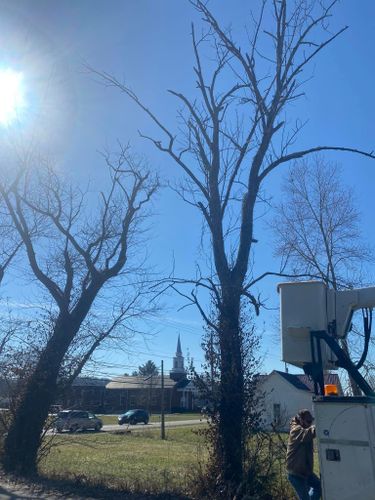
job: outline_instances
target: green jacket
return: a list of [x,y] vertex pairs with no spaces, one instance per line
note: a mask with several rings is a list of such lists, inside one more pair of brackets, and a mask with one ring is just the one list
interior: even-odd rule
[[311,426],[307,428],[302,427],[297,421],[296,418],[292,418],[287,449],[286,464],[288,473],[302,477],[307,477],[313,473],[313,440],[315,436],[315,426]]

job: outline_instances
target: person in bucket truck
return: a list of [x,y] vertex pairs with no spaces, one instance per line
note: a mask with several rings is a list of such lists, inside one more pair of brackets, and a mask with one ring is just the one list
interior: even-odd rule
[[296,493],[299,500],[319,500],[321,497],[321,489],[320,480],[313,472],[313,440],[315,437],[315,427],[313,423],[314,418],[308,409],[301,409],[298,413],[290,422],[290,430],[287,449],[286,463],[288,475],[288,479],[292,485]]

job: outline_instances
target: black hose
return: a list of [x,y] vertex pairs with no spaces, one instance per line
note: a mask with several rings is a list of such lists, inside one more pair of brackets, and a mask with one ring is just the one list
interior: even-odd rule
[[363,318],[364,332],[364,339],[365,337],[364,345],[364,349],[360,359],[356,365],[357,369],[361,368],[365,361],[368,353],[369,343],[371,334],[372,322],[372,309],[365,308],[367,309],[362,309]]

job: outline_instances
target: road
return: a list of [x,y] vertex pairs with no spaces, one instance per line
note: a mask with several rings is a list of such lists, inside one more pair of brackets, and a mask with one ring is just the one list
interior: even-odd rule
[[[125,424],[121,426],[117,424],[105,425],[102,427],[101,431],[108,432],[121,432],[125,433],[131,431],[131,432],[136,431],[140,432],[146,430],[161,429],[161,422],[153,422],[147,424],[127,425]],[[195,419],[193,420],[187,420],[165,421],[165,428],[188,427],[206,423],[206,419]],[[47,435],[54,434],[53,430],[47,431]],[[93,432],[89,430],[88,432]]]
[[[142,424],[132,425],[123,425],[121,426],[117,424],[111,425],[104,425],[101,430],[107,432],[120,431],[124,431],[131,430],[129,431],[137,430],[141,431],[147,429],[153,429],[162,427],[160,422],[151,422],[146,425]],[[165,427],[167,428],[180,427],[184,427],[193,426],[205,423],[204,419],[197,419],[193,420],[187,420],[165,421]]]

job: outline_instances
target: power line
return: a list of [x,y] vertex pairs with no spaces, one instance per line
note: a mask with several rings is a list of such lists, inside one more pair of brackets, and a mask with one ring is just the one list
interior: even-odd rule
[[184,330],[187,331],[192,334],[202,336],[204,332],[199,327],[195,327],[192,325],[187,325],[186,323],[177,321],[169,318],[164,318],[160,319],[154,318],[148,318],[146,321],[159,324],[163,326],[167,326],[175,328],[180,330]]

